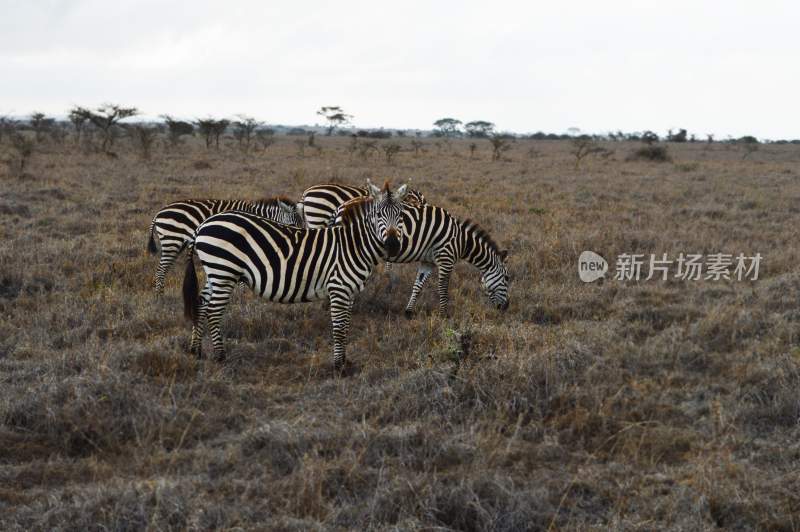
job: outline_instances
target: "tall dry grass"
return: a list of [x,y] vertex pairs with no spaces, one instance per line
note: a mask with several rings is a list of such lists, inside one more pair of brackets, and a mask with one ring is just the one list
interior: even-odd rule
[[[183,529],[188,528],[537,530],[542,529],[798,529],[800,525],[800,424],[799,277],[796,227],[800,221],[800,154],[793,146],[768,146],[744,161],[736,149],[721,145],[670,145],[671,163],[625,161],[638,145],[613,143],[614,156],[575,167],[569,143],[520,141],[496,163],[486,142],[470,157],[469,142],[426,143],[415,157],[408,139],[391,166],[378,154],[364,158],[347,150],[348,139],[316,139],[322,149],[300,155],[288,137],[264,151],[246,155],[230,148],[207,151],[196,142],[141,162],[134,151],[120,150],[118,160],[58,147],[38,147],[25,172],[0,174],[0,519],[2,529]],[[435,294],[429,286],[421,298],[416,320],[401,317],[415,269],[400,265],[397,283],[378,273],[356,302],[350,346],[354,375],[339,379],[331,374],[328,315],[320,304],[281,306],[238,293],[223,325],[231,360],[225,365],[192,359],[186,352],[189,327],[180,316],[179,273],[172,272],[162,302],[151,294],[155,260],[144,251],[150,216],[164,203],[184,197],[261,197],[280,193],[295,197],[310,184],[334,180],[358,183],[365,178],[409,180],[433,203],[480,222],[511,254],[511,307],[505,315],[486,305],[474,270],[461,264],[451,284],[452,316],[444,321],[434,316]],[[761,279],[755,282],[668,281],[580,283],[576,258],[586,248],[612,258],[621,253],[762,253]]]

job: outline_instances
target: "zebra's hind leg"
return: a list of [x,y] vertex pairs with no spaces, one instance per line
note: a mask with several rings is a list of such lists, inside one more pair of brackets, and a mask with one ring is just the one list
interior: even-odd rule
[[332,324],[333,340],[334,370],[340,372],[344,369],[346,361],[346,348],[352,313],[353,299],[352,295],[345,292],[333,289],[329,289],[330,297],[330,309]]
[[422,288],[431,275],[434,267],[432,264],[424,263],[420,263],[417,271],[410,298],[405,309],[405,317],[411,319],[415,314],[415,307],[418,296]]
[[155,289],[155,293],[157,297],[163,296],[164,292],[165,278],[168,272],[174,264],[178,256],[183,249],[183,245],[177,245],[173,242],[167,242],[161,239],[160,244],[160,251],[159,264],[156,271],[154,285]]
[[210,282],[206,282],[206,285],[200,295],[197,305],[197,314],[193,324],[191,341],[190,346],[190,353],[194,354],[197,358],[202,358],[202,342],[205,330],[207,316],[208,304],[210,298],[211,290]]
[[215,359],[221,362],[225,360],[226,355],[225,353],[223,340],[220,330],[220,323],[225,310],[230,300],[231,295],[236,285],[236,280],[225,280],[212,283],[207,305],[207,324],[210,334],[214,350]]

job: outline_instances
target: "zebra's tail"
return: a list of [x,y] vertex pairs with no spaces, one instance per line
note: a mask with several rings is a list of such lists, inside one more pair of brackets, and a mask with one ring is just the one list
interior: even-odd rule
[[149,240],[147,246],[149,253],[154,255],[158,253],[158,249],[155,240],[154,236],[155,224],[155,219],[150,223],[149,234]]
[[193,260],[193,246],[190,247],[187,258],[182,291],[183,295],[184,311],[184,316],[188,319],[194,322],[197,316],[198,292],[198,281]]

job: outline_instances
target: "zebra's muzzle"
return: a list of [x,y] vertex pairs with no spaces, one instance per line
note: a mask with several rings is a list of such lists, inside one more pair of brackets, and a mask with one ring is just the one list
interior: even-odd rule
[[390,230],[384,243],[385,249],[388,257],[394,257],[399,253],[400,249],[400,242],[395,231]]

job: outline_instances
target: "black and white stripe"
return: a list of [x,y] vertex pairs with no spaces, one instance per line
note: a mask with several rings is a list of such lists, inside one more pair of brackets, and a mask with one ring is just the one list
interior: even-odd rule
[[199,356],[206,325],[209,330],[216,358],[224,359],[224,347],[219,325],[233,289],[240,280],[262,297],[280,303],[307,302],[329,297],[333,334],[335,368],[340,368],[345,360],[345,350],[354,296],[361,291],[378,261],[399,251],[403,229],[402,202],[407,189],[403,185],[393,192],[387,185],[382,189],[372,186],[369,197],[353,202],[344,214],[342,223],[333,228],[315,229],[291,228],[245,212],[231,212],[214,215],[201,224],[189,246],[190,251],[196,253],[206,274],[206,285],[198,298],[197,278],[190,254],[184,280],[184,303],[186,315],[193,320],[191,351]]
[[[307,228],[323,228],[332,224],[338,208],[348,201],[358,198],[368,196],[371,183],[367,179],[367,185],[362,187],[340,184],[321,184],[312,186],[305,190],[298,205],[303,214]],[[423,194],[409,188],[404,201],[409,204],[417,205],[426,204]]]
[[[438,279],[437,288],[440,315],[447,315],[449,302],[449,280],[456,261],[463,259],[477,268],[482,273],[481,284],[491,303],[502,310],[507,310],[509,303],[508,289],[510,278],[506,264],[507,251],[502,251],[486,232],[475,223],[469,220],[461,222],[448,213],[445,209],[429,205],[412,206],[405,204],[403,214],[405,232],[400,251],[395,255],[388,257],[390,262],[401,263],[420,262],[411,294],[405,310],[406,317],[413,317],[418,296],[424,285],[436,269]],[[337,211],[335,218],[338,224],[346,204]]]
[[302,227],[304,223],[302,215],[291,200],[279,197],[254,202],[241,200],[190,200],[174,202],[161,209],[154,217],[149,228],[148,250],[153,254],[160,253],[159,263],[155,276],[155,295],[163,295],[165,276],[201,223],[214,214],[235,210],[247,212],[287,225]]

